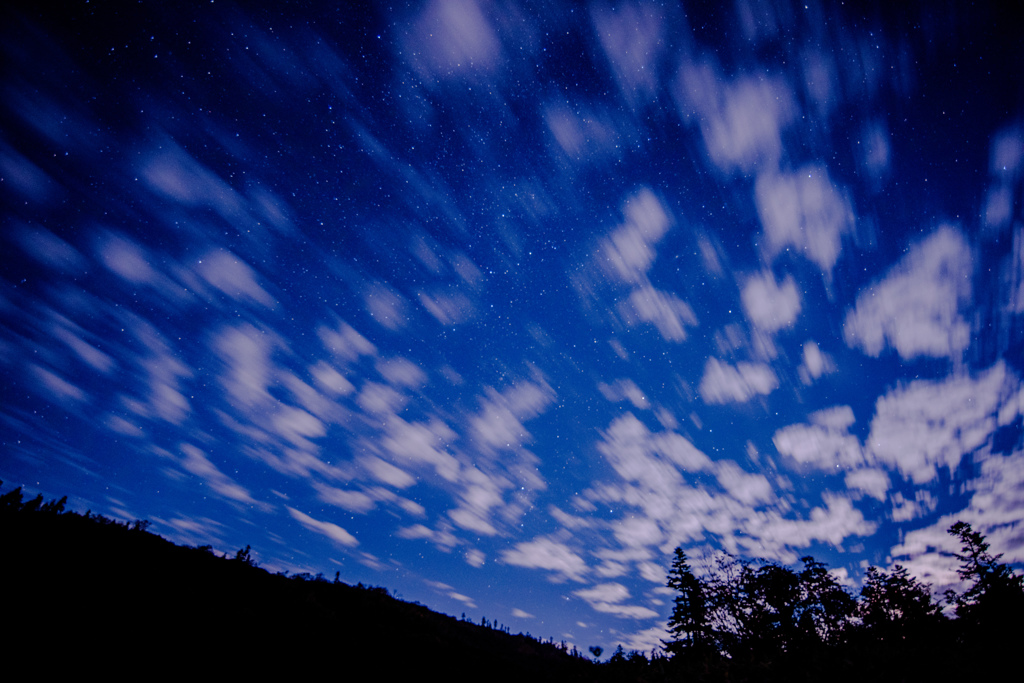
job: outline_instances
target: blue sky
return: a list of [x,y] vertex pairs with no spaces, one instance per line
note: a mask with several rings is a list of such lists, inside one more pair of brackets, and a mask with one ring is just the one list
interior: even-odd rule
[[146,518],[164,537],[232,552],[249,543],[268,570],[311,571],[389,587],[439,610],[577,644],[650,650],[663,636],[671,598],[664,578],[675,546],[705,560],[719,551],[789,563],[812,553],[854,591],[866,566],[902,563],[938,591],[956,582],[950,523],[968,520],[1014,563],[1024,563],[1024,396],[1021,321],[1024,305],[1022,44],[992,6],[952,4],[947,11],[750,1],[713,9],[696,4],[432,1],[406,9],[213,3],[172,10],[121,3],[73,5],[63,17],[4,9],[0,175],[3,209],[0,243],[0,479],[121,519]]

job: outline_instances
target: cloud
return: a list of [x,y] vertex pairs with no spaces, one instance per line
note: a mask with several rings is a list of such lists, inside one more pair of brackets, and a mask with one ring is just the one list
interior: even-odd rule
[[318,419],[304,410],[289,405],[280,405],[271,417],[266,428],[294,446],[306,450],[313,450],[315,447],[309,439],[323,437],[326,433],[325,425]]
[[337,370],[325,361],[320,361],[315,365],[310,367],[310,373],[314,379],[318,387],[323,391],[334,396],[345,396],[351,394],[355,389],[353,384],[343,375]]
[[781,130],[794,119],[798,111],[791,89],[783,79],[762,76],[743,76],[726,83],[716,65],[709,62],[703,64],[685,63],[680,70],[675,89],[676,101],[684,121],[698,123],[710,159],[721,171],[749,173],[757,168],[771,169],[776,167],[782,155]]
[[372,456],[365,456],[360,459],[360,463],[367,473],[377,480],[397,488],[406,488],[416,483],[416,479],[407,472],[379,458]]
[[1024,506],[1024,453],[1017,451],[1007,456],[989,455],[982,457],[978,475],[971,483],[972,497],[965,508],[942,516],[934,524],[908,532],[901,543],[890,550],[893,560],[906,566],[911,573],[932,584],[936,593],[950,586],[962,591],[964,587],[956,573],[959,564],[952,554],[960,551],[958,541],[946,532],[955,521],[964,521],[972,525],[974,530],[983,533],[994,550],[1003,553],[1003,562],[1020,565],[1024,560],[1024,527],[1020,523],[1020,511]]
[[547,105],[544,110],[544,119],[549,130],[563,152],[570,158],[577,161],[598,161],[609,156],[617,155],[621,150],[619,133],[609,113],[602,109],[588,107],[577,104],[571,107],[563,101],[556,101]]
[[699,393],[705,402],[711,404],[721,404],[733,402],[745,402],[758,395],[768,395],[779,386],[777,377],[767,364],[740,362],[735,367],[712,358],[707,362],[699,388]]
[[406,37],[406,47],[401,54],[408,57],[411,66],[424,81],[445,80],[490,76],[503,62],[501,44],[492,24],[476,0],[431,0],[424,7]]
[[197,161],[174,142],[165,139],[159,146],[160,150],[144,162],[140,171],[140,176],[154,193],[187,206],[212,208],[231,225],[236,225],[244,215],[244,202],[229,184]]
[[501,552],[501,561],[507,564],[520,567],[541,569],[553,571],[559,578],[582,582],[587,570],[587,566],[583,559],[569,549],[566,545],[548,538],[539,538],[533,541],[519,543],[512,549]]
[[794,322],[801,309],[800,297],[793,277],[788,275],[780,287],[771,272],[766,272],[748,279],[742,289],[741,300],[748,319],[756,326],[769,333],[790,327]]
[[643,606],[622,604],[630,595],[626,587],[616,582],[595,585],[588,589],[576,590],[573,594],[586,600],[595,611],[613,614],[620,617],[625,617],[638,619],[655,617],[659,615],[652,610]]
[[421,387],[427,381],[427,375],[420,367],[408,359],[400,357],[377,360],[376,369],[390,384],[400,387],[413,389]]
[[854,507],[846,496],[827,492],[823,494],[824,506],[812,508],[808,519],[792,519],[784,517],[777,511],[769,510],[759,515],[746,518],[739,528],[743,535],[727,539],[746,555],[773,559],[787,564],[797,561],[797,555],[790,548],[805,548],[816,542],[825,542],[839,548],[848,536],[869,536],[877,529],[877,523],[866,521],[862,513]]
[[248,409],[272,400],[268,390],[273,368],[270,358],[271,346],[270,339],[251,324],[246,323],[235,327],[227,327],[214,337],[212,347],[222,361],[224,371],[219,379],[235,408]]
[[926,238],[912,245],[908,253],[878,282],[864,289],[858,294],[854,308],[847,313],[844,325],[844,339],[849,348],[858,348],[870,356],[879,356],[887,345],[896,350],[900,357],[907,360],[920,356],[957,358],[970,343],[970,327],[959,314],[959,308],[971,300],[973,266],[970,247],[960,232],[951,226],[942,226]]
[[39,387],[51,396],[58,403],[71,402],[84,402],[89,400],[89,396],[81,389],[54,373],[38,365],[30,364],[28,367],[31,374],[37,382]]
[[336,329],[324,325],[318,328],[318,335],[326,350],[330,352],[341,360],[348,362],[356,362],[362,355],[374,356],[378,353],[376,347],[352,327],[340,320]]
[[[486,558],[484,553],[477,549],[473,548],[466,551],[464,558],[467,564],[476,568],[480,568],[485,564]],[[513,616],[516,616],[515,612],[518,610],[513,610]]]
[[335,524],[318,520],[295,509],[287,505],[286,508],[292,517],[294,519],[308,529],[325,536],[343,547],[354,547],[359,544],[358,540],[343,528]]
[[611,66],[613,74],[620,91],[628,104],[634,109],[655,100],[659,84],[658,80],[659,60],[665,48],[663,20],[653,3],[625,3],[615,8],[594,4],[591,14],[596,35]]
[[636,409],[643,410],[651,409],[651,405],[644,394],[636,384],[629,378],[617,380],[610,385],[602,382],[597,387],[605,399],[613,403],[628,400]]
[[114,234],[109,234],[101,242],[98,248],[98,255],[101,262],[111,271],[132,285],[154,284],[159,278],[157,271],[151,266],[152,256],[142,247],[128,238]]
[[1018,385],[1019,381],[1001,362],[975,377],[955,375],[938,382],[921,380],[895,388],[877,400],[869,434],[864,447],[877,462],[895,469],[918,484],[934,481],[941,467],[954,471],[964,454],[974,451],[988,440],[996,427],[996,417],[1001,398]]
[[11,237],[18,242],[27,253],[43,264],[57,271],[70,274],[83,272],[87,267],[87,261],[77,249],[70,244],[46,229],[26,226],[12,225],[8,223],[7,229]]
[[538,416],[554,401],[555,393],[546,382],[532,382],[526,381],[517,384],[500,393],[489,387],[486,390],[486,397],[480,400],[480,410],[469,421],[470,431],[475,441],[480,445],[490,450],[515,449],[532,439],[521,421]]
[[600,243],[600,264],[609,275],[620,282],[637,285],[646,283],[646,274],[656,257],[654,246],[664,235],[672,224],[668,214],[658,198],[648,189],[643,189],[626,202],[623,209],[626,221]]
[[474,316],[474,307],[469,297],[460,293],[454,293],[436,292],[432,294],[425,291],[418,292],[418,298],[422,306],[442,325],[458,325],[468,321]]
[[684,326],[697,324],[697,320],[690,306],[672,293],[660,291],[648,285],[634,288],[626,302],[619,303],[619,311],[626,323],[631,326],[644,322],[653,324],[665,340],[673,342],[680,342],[685,340],[687,336]]
[[696,472],[710,468],[711,462],[707,457],[683,437],[673,432],[651,433],[644,424],[630,413],[613,421],[596,447],[623,480],[640,484],[644,489],[671,497],[683,486],[683,480],[680,470]]
[[313,481],[312,486],[317,492],[319,499],[327,503],[341,508],[347,511],[359,514],[364,514],[375,508],[376,500],[362,491],[345,490],[332,487]]
[[746,472],[733,461],[720,461],[715,465],[716,475],[721,486],[731,495],[743,504],[754,506],[760,503],[771,502],[775,497],[773,489],[767,478],[761,474],[754,474]]
[[889,477],[883,470],[875,468],[865,468],[851,471],[847,473],[844,482],[848,490],[861,492],[871,496],[884,502],[891,485]]
[[835,371],[836,367],[831,357],[822,351],[816,342],[811,339],[804,343],[802,355],[802,362],[798,369],[798,374],[802,382],[807,385],[824,375]]
[[180,449],[184,456],[180,463],[185,470],[201,479],[216,493],[222,496],[242,503],[257,504],[248,491],[218,469],[205,455],[202,451],[190,444],[181,444]]
[[791,247],[817,265],[824,274],[830,275],[841,251],[843,235],[853,231],[854,215],[849,199],[835,187],[824,167],[808,165],[793,173],[766,173],[759,176],[755,186],[755,200],[766,238],[765,251],[770,258]]
[[235,300],[250,300],[272,309],[275,304],[273,299],[257,282],[254,270],[234,254],[225,250],[215,250],[208,253],[199,260],[196,269],[200,276],[214,287]]
[[513,608],[511,615],[516,618],[530,619],[535,618],[534,615],[524,611],[518,608]]
[[367,311],[376,322],[389,330],[396,331],[406,326],[408,322],[406,315],[407,304],[404,298],[391,287],[382,282],[375,282],[368,286],[363,293],[363,299]]
[[859,440],[848,432],[849,427],[855,422],[853,411],[849,406],[838,406],[816,412],[810,416],[812,424],[799,424],[786,427],[776,431],[773,437],[773,443],[780,454],[792,459],[798,465],[809,466],[826,471],[833,471],[837,468],[849,470],[865,464],[865,458]]
[[445,450],[447,444],[456,438],[456,433],[440,420],[435,420],[429,423],[410,423],[396,416],[389,419],[380,445],[403,464],[415,465],[420,464],[430,465],[441,478],[450,482],[458,481],[460,473],[460,466],[457,460]]

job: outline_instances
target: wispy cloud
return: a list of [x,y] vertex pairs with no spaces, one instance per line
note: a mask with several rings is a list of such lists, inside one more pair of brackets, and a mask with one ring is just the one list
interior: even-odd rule
[[343,528],[333,523],[318,520],[290,506],[285,506],[289,513],[294,519],[308,529],[324,536],[344,547],[354,547],[359,544],[358,540]]
[[769,394],[779,386],[777,377],[768,365],[761,363],[740,362],[735,367],[711,357],[705,366],[704,373],[699,386],[699,391],[703,400],[709,404],[740,403],[748,401],[756,396]]
[[844,325],[844,338],[848,346],[859,349],[871,356],[878,356],[887,346],[893,348],[904,360],[922,356],[957,358],[970,342],[970,329],[958,310],[971,299],[973,266],[970,247],[959,231],[951,226],[943,226],[924,239],[912,245],[908,253],[878,282],[859,292],[854,308],[847,313]]

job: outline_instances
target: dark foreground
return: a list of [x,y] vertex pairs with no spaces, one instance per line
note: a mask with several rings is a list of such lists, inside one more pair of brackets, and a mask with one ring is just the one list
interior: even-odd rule
[[[680,552],[668,578],[680,595],[671,621],[676,633],[665,635],[674,656],[649,659],[638,653],[616,652],[608,663],[597,664],[562,645],[457,619],[393,597],[383,588],[347,584],[320,576],[273,574],[255,565],[244,548],[233,558],[218,556],[209,549],[178,546],[146,530],[148,522],[119,523],[99,515],[64,511],[64,501],[24,500],[20,489],[0,496],[0,577],[4,620],[14,630],[3,639],[6,663],[36,675],[77,675],[92,672],[109,677],[153,678],[173,674],[223,673],[238,676],[306,678],[310,676],[357,680],[406,677],[496,681],[920,681],[966,680],[989,674],[1003,679],[1020,675],[1024,595],[1019,578],[1002,565],[1003,584],[983,576],[965,596],[947,595],[959,618],[947,619],[913,581],[895,574],[873,573],[859,601],[848,595],[846,626],[825,640],[801,636],[801,620],[789,621],[780,592],[789,577],[806,578],[774,564],[742,570],[740,583],[716,583],[715,577],[695,579]],[[737,626],[756,620],[757,628],[744,631]],[[722,628],[731,618],[733,630]]]

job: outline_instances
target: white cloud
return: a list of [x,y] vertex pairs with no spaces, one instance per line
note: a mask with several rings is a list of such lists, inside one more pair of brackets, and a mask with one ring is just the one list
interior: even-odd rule
[[721,486],[731,495],[743,504],[752,506],[762,503],[771,502],[774,498],[774,492],[770,483],[764,475],[748,473],[741,468],[733,461],[718,461],[715,466],[716,476]]
[[481,407],[477,414],[470,419],[470,429],[475,441],[488,449],[515,449],[532,439],[521,421],[538,416],[554,401],[555,393],[547,383],[542,381],[534,382],[526,381],[517,384],[500,393],[489,387],[486,390],[486,397],[480,400]]
[[365,470],[374,478],[382,482],[398,488],[406,488],[416,483],[416,479],[407,472],[379,458],[372,456],[366,456],[360,459],[360,463]]
[[782,155],[781,131],[795,116],[798,110],[790,87],[782,79],[759,76],[742,76],[730,83],[726,83],[715,65],[686,63],[680,70],[675,93],[680,112],[685,121],[694,121],[699,124],[710,160],[721,170],[730,173],[736,171],[747,173],[757,168],[774,169]]
[[458,481],[460,472],[460,466],[457,460],[445,450],[447,444],[455,439],[457,435],[445,424],[438,419],[428,423],[410,423],[396,416],[389,419],[381,443],[382,447],[402,462],[410,465],[421,464],[431,465],[441,478],[450,482]]
[[368,495],[360,491],[337,489],[314,481],[312,485],[317,492],[319,499],[329,504],[336,506],[353,513],[364,514],[375,507],[376,501]]
[[930,514],[936,507],[938,502],[926,489],[919,489],[914,492],[914,499],[907,499],[898,491],[893,493],[891,497],[892,506],[891,515],[894,522],[906,522]]
[[427,374],[417,365],[404,357],[395,357],[387,359],[381,359],[376,362],[376,370],[392,385],[412,389],[421,387],[427,380]]
[[636,384],[630,379],[626,378],[617,380],[610,385],[602,382],[597,387],[606,400],[613,402],[617,402],[628,400],[636,408],[640,410],[646,410],[652,407],[644,394]]
[[270,308],[276,304],[273,299],[257,282],[254,270],[234,254],[225,250],[215,250],[208,253],[199,260],[196,269],[200,276],[212,286],[236,300],[251,300]]
[[690,306],[674,294],[658,290],[648,284],[633,289],[627,302],[621,302],[619,306],[620,313],[627,324],[632,326],[644,322],[653,324],[665,340],[673,342],[680,342],[685,340],[687,336],[685,329],[687,325],[692,326],[697,324],[697,320]]
[[658,198],[648,189],[644,189],[629,199],[622,208],[627,220],[600,243],[600,254],[601,264],[609,275],[622,282],[629,284],[642,284],[646,282],[646,273],[657,256],[653,247],[664,235],[671,225],[671,219]]
[[887,345],[895,349],[902,359],[910,359],[920,356],[957,358],[970,342],[970,327],[959,314],[959,308],[971,299],[973,266],[970,247],[960,232],[952,227],[944,225],[923,240],[912,245],[908,253],[877,283],[863,290],[858,294],[854,309],[848,312],[844,324],[844,338],[849,348],[859,348],[868,355],[878,356]]
[[151,266],[152,256],[141,246],[124,236],[109,233],[101,242],[98,249],[98,255],[102,263],[110,270],[131,284],[135,285],[155,283],[160,277],[155,269]]
[[741,293],[741,300],[748,319],[756,326],[769,333],[790,327],[796,319],[801,309],[801,301],[793,276],[788,276],[780,286],[769,271],[747,279]]
[[888,476],[883,469],[871,468],[865,468],[851,471],[846,474],[845,483],[848,490],[862,492],[881,501],[885,500],[891,484]]
[[842,248],[842,238],[845,233],[852,232],[854,225],[854,214],[849,200],[832,182],[825,167],[806,166],[793,173],[766,173],[759,176],[755,188],[755,198],[761,222],[765,232],[767,255],[773,258],[782,251],[791,247],[817,265],[825,275],[830,275]]
[[546,106],[544,110],[545,123],[561,149],[570,158],[579,161],[597,161],[609,155],[617,155],[621,150],[619,133],[613,120],[607,111],[578,104],[571,107],[564,101],[555,101]]
[[1008,456],[990,455],[982,459],[979,474],[972,482],[973,493],[969,504],[962,510],[943,516],[932,525],[908,532],[902,543],[890,549],[894,560],[906,566],[912,574],[933,584],[933,590],[941,591],[948,587],[964,589],[956,572],[958,564],[952,553],[960,551],[958,541],[947,533],[947,529],[957,520],[971,524],[974,530],[983,533],[995,553],[1002,553],[1004,562],[1015,564],[1024,563],[1024,525],[1020,525],[1020,511],[1024,506],[1024,453],[1018,451]]
[[964,454],[975,450],[986,442],[996,427],[996,416],[1002,396],[1009,393],[1008,388],[1018,384],[1017,377],[1007,374],[1005,365],[1000,362],[979,376],[953,376],[938,382],[920,380],[894,389],[878,399],[865,448],[878,463],[897,469],[918,484],[935,481],[942,466],[954,471]]
[[226,328],[215,337],[212,345],[214,350],[221,359],[225,370],[220,379],[235,407],[241,409],[248,409],[272,400],[268,390],[272,372],[272,364],[270,358],[271,346],[269,338],[250,324],[244,324],[237,327]]
[[587,571],[586,564],[583,559],[573,552],[564,544],[548,538],[540,538],[533,541],[519,543],[512,549],[501,552],[501,561],[507,564],[528,568],[534,568],[548,570],[556,573],[560,576],[575,581],[581,582]]
[[40,387],[59,403],[65,401],[83,402],[88,400],[88,396],[83,390],[50,371],[32,363],[29,367],[30,374],[34,375]]
[[45,265],[60,272],[70,273],[79,273],[85,271],[88,262],[76,248],[46,229],[19,225],[10,221],[6,229],[8,234],[21,245],[27,253]]
[[631,597],[628,590],[624,585],[615,582],[596,585],[588,589],[576,590],[573,594],[586,600],[595,611],[613,614],[620,617],[638,618],[648,618],[658,616],[656,612],[643,606],[622,604],[622,602]]
[[318,520],[295,509],[287,505],[286,508],[294,519],[308,529],[325,536],[340,545],[346,547],[354,547],[359,544],[358,540],[343,528],[333,523]]
[[326,433],[326,428],[321,421],[309,413],[296,407],[281,404],[271,417],[267,429],[292,445],[305,450],[313,450],[314,446],[309,439],[323,437]]
[[825,542],[835,546],[841,546],[844,539],[851,535],[868,536],[874,533],[877,523],[865,521],[862,513],[852,505],[847,497],[826,492],[823,496],[824,506],[812,508],[808,519],[788,519],[773,509],[747,519],[739,526],[744,535],[731,539],[745,555],[773,559],[787,564],[797,561],[797,555],[790,548],[805,548],[816,542]]
[[334,396],[345,396],[350,394],[355,390],[354,386],[347,378],[326,362],[322,361],[309,368],[310,373],[320,389]]
[[822,351],[814,340],[809,340],[803,345],[802,362],[798,369],[798,373],[803,383],[808,385],[825,374],[834,372],[836,368],[835,364],[830,356]]
[[[464,558],[467,564],[477,568],[481,567],[485,564],[486,558],[484,553],[477,549],[473,548],[466,551]],[[515,616],[515,609],[512,614]]]
[[635,109],[654,100],[658,89],[658,61],[665,47],[662,17],[658,14],[656,5],[652,3],[624,3],[614,9],[610,6],[594,5],[591,13],[595,31],[610,65],[620,91],[628,104]]
[[872,122],[864,128],[860,142],[860,165],[869,178],[873,179],[877,187],[884,178],[888,174],[891,162],[890,136],[889,131],[883,118]]
[[464,323],[471,319],[474,314],[474,307],[470,298],[463,294],[457,293],[436,292],[432,294],[422,290],[417,294],[421,304],[441,325],[456,325]]
[[735,367],[711,357],[707,362],[699,388],[700,395],[706,403],[719,404],[734,402],[745,402],[758,395],[768,395],[779,386],[777,377],[767,364],[740,362]]
[[376,322],[390,330],[397,331],[408,323],[405,312],[407,308],[405,299],[391,287],[382,282],[374,282],[363,291],[363,299],[367,311]]
[[848,430],[855,420],[852,410],[849,406],[838,406],[813,413],[810,417],[812,424],[796,424],[777,430],[773,437],[773,442],[780,454],[793,459],[797,464],[810,466],[827,471],[832,471],[838,468],[849,470],[863,465],[865,460],[859,440],[854,436],[849,434]]
[[213,491],[222,496],[240,502],[250,504],[257,504],[247,490],[222,472],[197,448],[189,444],[182,444],[180,448],[184,456],[180,465],[187,471],[203,480]]
[[423,9],[406,38],[406,45],[402,53],[408,57],[412,66],[420,77],[429,83],[435,79],[444,80],[463,77],[488,76],[498,68],[503,61],[501,44],[490,21],[476,0],[431,0]]
[[376,347],[347,323],[339,321],[337,328],[333,329],[327,325],[323,325],[318,328],[318,334],[325,349],[344,361],[355,362],[363,355],[375,356],[377,352]]
[[534,618],[534,615],[524,611],[518,608],[513,608],[511,615],[516,618]]

